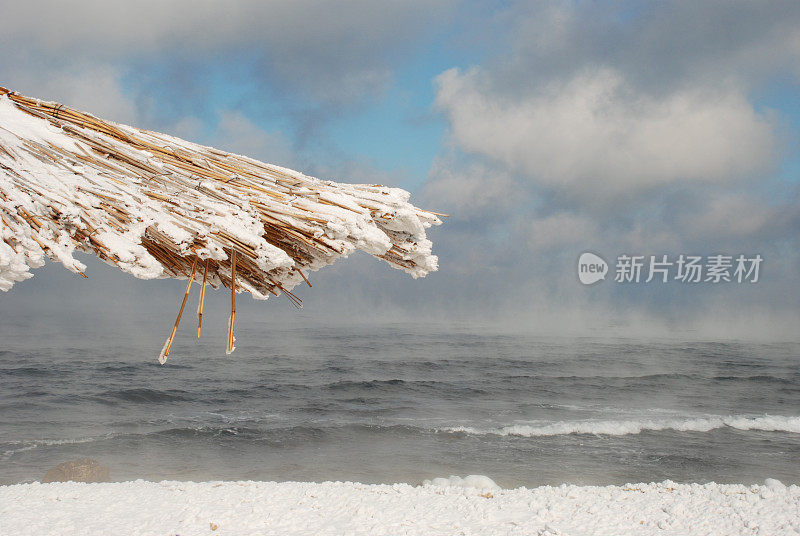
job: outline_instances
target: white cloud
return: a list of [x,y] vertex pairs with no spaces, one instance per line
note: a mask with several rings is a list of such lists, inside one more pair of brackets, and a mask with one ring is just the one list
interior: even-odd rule
[[81,49],[99,55],[126,52],[161,52],[168,46],[195,47],[201,52],[214,51],[248,42],[277,44],[289,42],[294,46],[336,42],[349,33],[358,30],[362,48],[375,41],[398,40],[401,36],[385,36],[387,28],[406,29],[409,24],[422,22],[429,16],[440,16],[451,1],[376,2],[369,0],[320,1],[310,0],[275,0],[268,2],[252,0],[231,0],[223,4],[214,0],[174,0],[167,2],[156,0],[141,0],[137,2],[108,2],[100,8],[94,0],[79,0],[68,3],[50,0],[30,0],[24,4],[11,4],[4,7],[0,26],[3,41],[14,44],[15,40],[30,42],[31,47],[58,55],[67,51]]
[[197,142],[201,139],[204,128],[204,122],[200,118],[193,116],[184,116],[179,119],[167,129],[165,129],[165,133],[187,140]]
[[556,80],[514,96],[491,91],[485,77],[490,75],[478,67],[464,73],[452,68],[439,76],[436,106],[447,115],[455,143],[466,152],[485,156],[527,176],[535,183],[558,189],[567,189],[590,196],[619,193],[631,189],[680,181],[726,182],[761,171],[772,163],[775,141],[770,119],[756,112],[743,94],[732,87],[705,88],[691,87],[656,96],[639,91],[626,82],[622,73],[608,67],[578,74],[564,82]]
[[776,230],[783,231],[794,211],[784,205],[769,206],[763,201],[753,196],[739,193],[735,194],[723,193],[709,200],[701,209],[686,215],[682,221],[683,232],[694,236],[711,237],[722,239],[731,237],[740,239],[757,236],[765,231]]
[[460,219],[485,217],[490,215],[503,214],[513,207],[517,207],[528,198],[528,190],[517,185],[509,174],[475,162],[464,169],[448,157],[436,159],[431,169],[429,180],[422,194],[423,200],[441,211],[450,211]]
[[6,68],[4,83],[9,84],[11,89],[33,97],[54,100],[77,109],[87,111],[101,118],[127,124],[137,125],[137,110],[133,101],[123,90],[121,80],[123,73],[122,69],[106,64],[91,64],[87,62],[71,62],[58,65],[49,65],[45,68],[31,68],[23,61]]
[[265,2],[254,0],[202,1],[184,0],[98,3],[90,0],[68,2],[31,0],[3,6],[0,22],[0,44],[5,54],[65,60],[80,58],[96,62],[128,61],[132,58],[178,57],[213,62],[225,58],[253,64],[253,75],[272,85],[284,86],[325,102],[353,102],[384,90],[393,76],[388,60],[416,46],[435,21],[446,17],[454,0],[418,0],[406,2],[279,0]]
[[221,113],[219,122],[211,143],[217,148],[283,166],[292,166],[295,157],[289,143],[280,132],[268,132],[257,125],[240,113],[233,111],[226,111]]
[[524,227],[524,232],[530,249],[535,252],[551,248],[562,249],[568,249],[572,248],[576,250],[597,247],[599,240],[597,222],[591,218],[576,214],[564,212],[531,220]]

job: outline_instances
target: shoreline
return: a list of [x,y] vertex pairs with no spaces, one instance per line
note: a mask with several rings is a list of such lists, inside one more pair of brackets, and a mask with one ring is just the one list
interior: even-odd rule
[[409,484],[363,484],[352,482],[282,482],[232,481],[190,482],[172,481],[152,482],[141,480],[111,483],[34,483],[0,486],[0,533],[11,534],[176,534],[183,536],[199,534],[464,534],[538,534],[542,535],[595,534],[800,534],[800,485],[786,486],[770,478],[761,485],[725,484],[678,484],[670,481],[619,486],[545,486],[534,488],[499,489],[489,478],[477,477],[439,479],[416,487]]

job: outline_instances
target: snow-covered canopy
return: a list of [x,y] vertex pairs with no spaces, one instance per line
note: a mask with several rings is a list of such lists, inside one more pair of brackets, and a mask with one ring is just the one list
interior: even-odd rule
[[290,290],[308,277],[303,272],[316,270],[360,249],[417,278],[437,269],[437,257],[431,254],[431,243],[426,237],[426,228],[442,223],[436,214],[410,205],[408,191],[376,185],[343,184],[314,178],[292,170],[202,146],[167,135],[110,122],[59,105],[28,98],[0,87],[0,290],[8,291],[14,283],[33,276],[29,268],[41,266],[46,258],[55,259],[74,272],[83,273],[85,266],[72,255],[76,250],[94,253],[104,261],[140,278],[188,277],[195,261],[206,266],[209,284],[231,286],[230,252],[236,251],[235,289],[248,291],[258,300]]

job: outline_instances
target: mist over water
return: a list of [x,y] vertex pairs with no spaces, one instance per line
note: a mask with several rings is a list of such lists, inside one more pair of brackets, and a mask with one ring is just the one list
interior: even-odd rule
[[239,323],[236,353],[225,357],[223,336],[212,329],[198,342],[191,340],[192,326],[182,328],[166,367],[156,363],[162,332],[138,327],[103,329],[87,325],[56,331],[18,319],[0,325],[0,484],[39,480],[48,468],[66,460],[90,456],[110,467],[112,479],[263,480],[410,482],[453,474],[485,474],[507,487],[563,483],[612,484],[670,479],[683,482],[759,482],[769,477],[800,484],[800,343],[695,342],[677,340],[534,336],[494,332],[468,325],[450,326],[411,324],[370,326],[266,324],[250,318]]

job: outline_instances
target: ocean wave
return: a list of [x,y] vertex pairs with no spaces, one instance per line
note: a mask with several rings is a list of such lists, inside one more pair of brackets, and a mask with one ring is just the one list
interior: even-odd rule
[[353,434],[370,435],[388,433],[407,434],[433,434],[435,430],[399,424],[378,424],[355,422],[325,423],[265,423],[261,424],[245,419],[233,419],[216,424],[183,422],[170,419],[156,419],[148,422],[144,430],[136,431],[117,431],[99,435],[71,438],[27,439],[0,442],[0,459],[7,459],[16,454],[35,449],[107,441],[123,441],[127,440],[164,442],[171,444],[181,445],[188,441],[199,440],[215,440],[224,441],[235,440],[240,442],[255,441],[278,445],[285,445],[291,443],[305,443],[311,441],[321,441],[330,436],[349,437]]
[[160,390],[145,388],[124,388],[126,389],[110,390],[106,391],[98,395],[98,398],[108,400],[139,403],[156,403],[185,401],[190,400],[186,391],[174,389],[166,390]]
[[482,430],[465,426],[447,428],[442,431],[480,435],[491,435],[531,437],[586,434],[591,435],[606,435],[617,436],[638,434],[647,431],[657,431],[672,430],[682,432],[706,432],[721,428],[731,428],[739,430],[771,431],[800,433],[800,416],[775,416],[767,415],[756,417],[734,416],[713,416],[693,418],[622,420],[562,421],[545,424],[517,424],[491,430]]
[[490,393],[480,388],[467,386],[460,383],[445,382],[434,380],[413,380],[390,379],[386,380],[363,380],[359,381],[345,380],[324,384],[320,387],[336,392],[373,393],[392,392],[434,392],[446,397],[445,393],[464,395],[485,395]]
[[114,438],[115,434],[109,433],[104,435],[87,437],[52,439],[43,439],[12,441],[5,444],[13,447],[3,451],[0,457],[7,458],[18,453],[35,449],[41,447],[47,447],[76,444],[87,443],[98,441],[102,441]]

